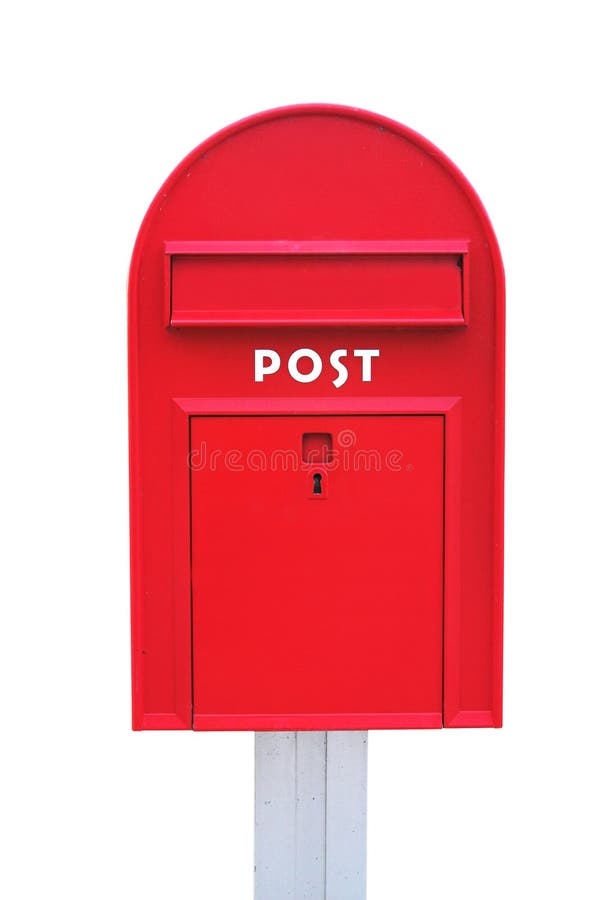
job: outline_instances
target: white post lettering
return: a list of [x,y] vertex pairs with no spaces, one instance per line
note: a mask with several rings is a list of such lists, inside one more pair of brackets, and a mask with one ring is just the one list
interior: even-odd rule
[[354,357],[362,358],[362,382],[370,382],[372,379],[372,373],[371,369],[372,359],[380,356],[380,351],[376,349],[354,349]]
[[347,349],[339,349],[332,352],[330,356],[330,360],[331,364],[338,374],[337,378],[333,379],[333,385],[337,388],[341,387],[347,381],[348,375],[348,369],[344,364],[340,362],[341,357],[347,357]]
[[[254,380],[261,383],[264,379],[264,376],[276,373],[280,369],[281,360],[279,355],[275,350],[262,349],[258,349],[254,351],[255,353],[255,375]],[[265,366],[265,360],[270,360],[269,364]]]
[[[301,348],[292,353],[288,362],[288,369],[291,376],[295,380],[301,383],[308,383],[317,379],[322,371],[322,361],[318,353],[311,349],[307,348]],[[311,359],[313,367],[311,372],[307,374],[302,374],[298,369],[297,362],[303,358]]]

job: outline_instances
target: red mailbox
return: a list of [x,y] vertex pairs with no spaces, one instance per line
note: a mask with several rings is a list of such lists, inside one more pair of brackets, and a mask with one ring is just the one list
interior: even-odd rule
[[273,110],[236,123],[200,145],[172,173],[152,204],[140,229],[129,274],[133,717],[134,729],[319,730],[501,725],[504,294],[502,265],[495,237],[478,197],[454,165],[428,141],[393,121],[353,108],[312,105]]

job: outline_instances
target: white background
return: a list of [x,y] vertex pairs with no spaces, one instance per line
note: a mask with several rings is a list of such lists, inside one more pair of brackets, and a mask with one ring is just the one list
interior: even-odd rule
[[263,108],[304,101],[330,101],[371,108],[419,131],[442,148],[472,181],[491,215],[503,251],[508,283],[505,730],[371,733],[369,776],[369,900],[401,898],[597,897],[597,879],[597,491],[598,161],[596,33],[589,2],[312,2],[130,2],[90,4],[59,1],[12,4],[3,17],[0,54],[2,94],[1,292],[3,588],[0,656],[2,700],[2,894],[7,898],[251,898],[253,849],[253,735],[130,732],[125,297],[129,257],[141,218],[164,178],[189,150],[220,127]]

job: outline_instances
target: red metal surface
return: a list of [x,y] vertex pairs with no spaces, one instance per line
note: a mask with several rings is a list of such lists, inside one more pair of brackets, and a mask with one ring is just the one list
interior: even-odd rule
[[[461,174],[437,149],[405,127],[367,112],[337,107],[311,106],[270,111],[236,124],[208,140],[185,159],[160,190],[140,229],[130,273],[130,379],[133,728],[376,728],[501,725],[503,398],[503,275],[497,243],[479,200]],[[355,435],[353,449],[401,452],[398,472],[388,462],[369,472],[318,462],[323,492],[314,496],[311,466],[300,459],[297,471],[251,469],[247,455],[292,450],[301,457],[303,435],[329,435],[335,451],[342,431]],[[211,469],[197,464],[203,441],[219,452]]]

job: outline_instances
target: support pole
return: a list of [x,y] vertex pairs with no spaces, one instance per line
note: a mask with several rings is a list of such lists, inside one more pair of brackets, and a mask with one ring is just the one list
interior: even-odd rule
[[255,753],[256,775],[255,804],[255,900],[366,900],[366,808],[367,786],[367,732],[306,732],[256,732]]

